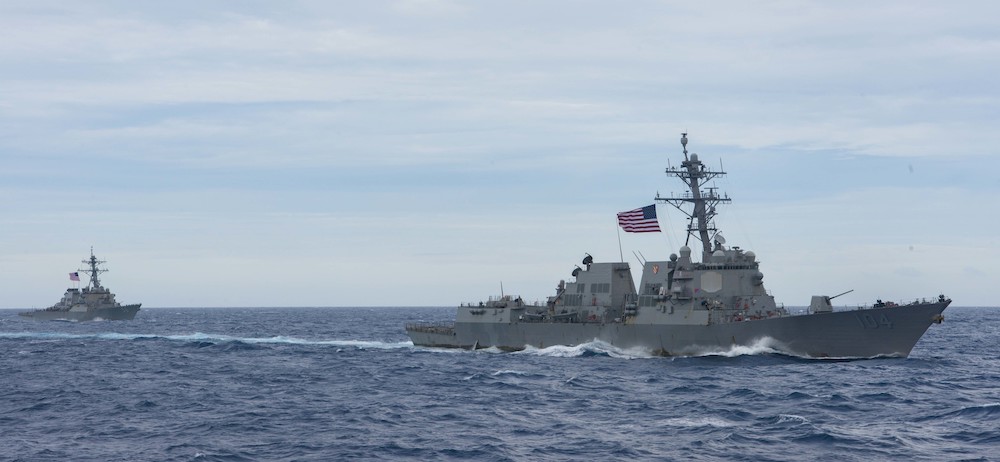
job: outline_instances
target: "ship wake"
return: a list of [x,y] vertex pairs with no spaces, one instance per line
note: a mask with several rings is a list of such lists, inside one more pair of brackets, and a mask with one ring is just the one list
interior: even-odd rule
[[602,341],[597,340],[573,346],[558,345],[542,348],[529,346],[522,350],[511,354],[568,358],[575,357],[608,357],[626,359],[645,359],[662,357],[685,358],[716,357],[732,358],[746,356],[757,356],[776,355],[800,358],[810,358],[792,353],[778,341],[769,337],[763,337],[747,345],[733,345],[726,348],[715,346],[694,346],[678,352],[666,352],[653,350],[643,347],[621,348]]
[[263,337],[243,337],[197,332],[190,334],[164,335],[159,334],[115,333],[74,334],[64,333],[38,332],[21,332],[19,333],[0,333],[0,339],[18,339],[44,341],[75,340],[137,341],[162,340],[194,344],[198,346],[207,346],[223,344],[265,345],[272,344],[307,345],[342,347],[362,349],[401,349],[413,347],[412,342],[390,342],[363,340],[317,340],[283,336]]

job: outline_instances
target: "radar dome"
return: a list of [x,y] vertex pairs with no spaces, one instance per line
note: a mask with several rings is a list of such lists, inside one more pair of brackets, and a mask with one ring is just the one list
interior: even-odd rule
[[755,259],[755,253],[751,251],[747,251],[746,253],[745,251],[745,255],[749,260],[754,261]]
[[680,248],[679,251],[681,255],[681,257],[689,257],[691,253],[691,248],[685,245]]
[[669,256],[670,261],[676,261],[678,258],[677,254],[673,253]]
[[696,153],[692,153],[690,160],[693,162],[698,162],[698,156]]

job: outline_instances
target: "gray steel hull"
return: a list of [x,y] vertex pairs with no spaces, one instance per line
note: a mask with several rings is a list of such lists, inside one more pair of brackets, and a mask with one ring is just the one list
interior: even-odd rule
[[623,349],[640,348],[659,355],[696,355],[730,350],[735,346],[764,345],[777,351],[798,356],[842,358],[866,358],[882,356],[906,357],[930,325],[941,320],[941,314],[951,301],[901,306],[778,317],[749,321],[703,325],[565,323],[551,322],[478,323],[468,322],[455,324],[453,332],[423,332],[408,327],[407,331],[415,345],[425,346],[471,348],[497,347],[506,350],[519,350],[529,346],[540,348],[558,345],[577,345],[598,340]]
[[140,308],[141,304],[132,304],[113,307],[92,309],[85,311],[72,311],[38,310],[18,313],[21,316],[37,320],[83,321],[104,320],[132,320]]

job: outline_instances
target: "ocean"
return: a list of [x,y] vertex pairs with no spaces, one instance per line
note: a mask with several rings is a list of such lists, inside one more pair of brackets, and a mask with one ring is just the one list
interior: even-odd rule
[[385,308],[285,308],[143,309],[133,321],[41,322],[20,318],[14,310],[0,310],[0,461],[247,461],[422,460],[533,461],[563,460],[752,461],[1000,460],[1000,308],[950,307],[945,322],[931,327],[909,357],[860,360],[805,359],[777,354],[764,348],[741,348],[714,356],[655,358],[638,351],[622,351],[600,343],[514,352],[443,350],[413,347],[402,328],[405,322],[451,320],[454,308]]

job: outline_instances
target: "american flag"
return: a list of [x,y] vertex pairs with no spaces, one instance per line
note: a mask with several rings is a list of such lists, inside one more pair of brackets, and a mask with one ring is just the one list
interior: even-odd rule
[[655,205],[656,204],[628,211],[617,213],[618,223],[624,231],[637,233],[648,232],[660,232],[657,219]]
[[78,272],[70,272],[69,275],[71,281],[75,281],[79,282],[80,281],[79,274]]

